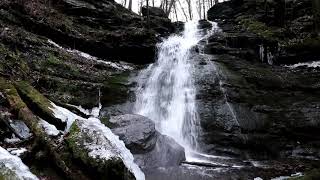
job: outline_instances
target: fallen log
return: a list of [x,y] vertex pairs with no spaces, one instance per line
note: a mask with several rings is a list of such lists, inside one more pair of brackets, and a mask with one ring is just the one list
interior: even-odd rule
[[11,111],[17,115],[19,119],[23,121],[29,128],[34,135],[39,144],[41,144],[44,148],[47,151],[57,167],[70,179],[89,179],[81,171],[76,168],[72,168],[72,164],[69,162],[72,157],[68,157],[62,156],[59,152],[60,146],[55,143],[46,133],[39,124],[39,118],[35,115],[33,113],[23,101],[17,91],[13,84],[9,81],[5,80],[4,78],[0,77],[0,90],[5,96],[11,109]]

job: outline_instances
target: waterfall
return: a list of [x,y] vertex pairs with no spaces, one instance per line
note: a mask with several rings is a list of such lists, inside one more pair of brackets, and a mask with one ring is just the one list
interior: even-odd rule
[[186,22],[184,31],[182,35],[173,35],[163,41],[162,43],[158,44],[158,54],[156,62],[144,70],[139,75],[139,86],[137,92],[137,100],[134,109],[135,113],[148,117],[154,121],[157,129],[163,134],[167,135],[173,138],[181,145],[185,148],[186,152],[196,150],[197,148],[197,135],[199,132],[199,123],[195,100],[196,90],[192,76],[193,68],[193,63],[191,58],[192,54],[192,49],[199,41],[202,38],[199,32],[197,22]]

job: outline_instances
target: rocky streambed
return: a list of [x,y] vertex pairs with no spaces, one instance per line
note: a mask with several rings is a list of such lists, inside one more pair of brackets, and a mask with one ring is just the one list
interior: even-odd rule
[[[319,69],[318,38],[312,36],[312,18],[308,12],[311,5],[308,1],[290,2],[291,10],[287,12],[290,16],[287,27],[278,27],[275,14],[270,13],[265,20],[261,4],[247,2],[240,6],[234,1],[225,2],[215,6],[208,11],[209,20],[217,22],[199,21],[198,30],[203,37],[196,46],[190,48],[190,56],[188,60],[192,66],[191,77],[195,85],[195,100],[200,130],[197,139],[198,148],[191,158],[186,158],[186,149],[175,139],[162,133],[154,119],[135,114],[134,105],[137,100],[137,89],[141,80],[140,71],[151,66],[145,64],[154,62],[157,43],[162,41],[161,37],[165,37],[174,32],[181,37],[181,25],[174,25],[159,13],[151,13],[152,28],[148,29],[145,18],[129,11],[111,0],[92,1],[88,0],[64,0],[57,2],[41,1],[4,1],[0,3],[0,110],[0,179],[137,179],[182,179],[186,180],[201,179],[261,179],[315,178],[319,177],[319,122],[320,118]],[[270,1],[268,5],[272,12],[277,12],[275,2]]]

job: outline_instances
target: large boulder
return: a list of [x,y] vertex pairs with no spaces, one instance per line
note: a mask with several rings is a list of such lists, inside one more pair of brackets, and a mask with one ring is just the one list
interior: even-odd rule
[[103,177],[109,179],[144,179],[144,175],[139,168],[133,161],[133,157],[129,150],[125,146],[122,141],[120,141],[118,137],[112,133],[110,129],[105,126],[97,119],[92,118],[90,119],[79,119],[74,122],[71,127],[70,132],[66,139],[68,146],[71,150],[74,158],[82,162],[85,167],[84,169],[92,174],[93,177],[99,178]]
[[134,155],[136,163],[141,167],[145,169],[149,169],[161,167],[170,167],[179,166],[182,162],[186,160],[184,148],[180,145],[172,138],[168,136],[164,135],[159,135],[155,146],[151,151],[144,154],[136,154]]
[[109,121],[112,125],[112,131],[120,137],[124,142],[129,149],[134,153],[141,153],[152,150],[153,149],[157,141],[157,137],[158,135],[155,129],[155,124],[149,119],[143,116],[130,114],[126,114],[126,115],[115,116],[110,119]]
[[121,140],[123,140],[126,145],[134,154],[135,160],[140,167],[145,168],[161,167],[178,166],[181,162],[185,160],[184,148],[178,144],[175,140],[167,136],[160,134],[155,128],[155,123],[151,120],[145,117],[140,115],[130,114],[125,114],[127,115],[112,116],[108,122],[110,127],[112,127],[112,131],[119,136]]

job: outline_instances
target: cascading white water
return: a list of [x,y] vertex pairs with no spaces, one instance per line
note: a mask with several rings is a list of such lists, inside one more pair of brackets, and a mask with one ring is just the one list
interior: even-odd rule
[[156,123],[156,128],[163,134],[165,134],[173,138],[187,150],[195,150],[197,147],[197,135],[199,131],[198,117],[195,100],[196,90],[192,76],[193,66],[191,60],[192,51],[191,50],[200,40],[201,36],[197,27],[199,23],[195,22],[187,22],[185,25],[185,29],[182,35],[173,35],[168,38],[158,45],[158,57],[156,63],[152,64],[146,69],[141,72],[139,76],[139,88],[137,92],[137,100],[135,106],[135,113],[148,117]]

